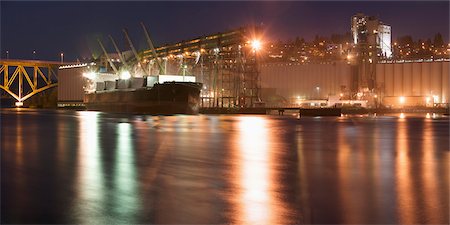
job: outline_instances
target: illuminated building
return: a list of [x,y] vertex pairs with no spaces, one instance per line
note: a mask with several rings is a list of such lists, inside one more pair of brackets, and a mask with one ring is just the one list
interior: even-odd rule
[[391,38],[391,26],[382,23],[378,18],[374,17],[370,17],[360,13],[352,17],[351,26],[352,35],[353,39],[353,43],[361,47],[365,47],[369,48],[371,53],[375,56],[375,54],[383,58],[392,58]]

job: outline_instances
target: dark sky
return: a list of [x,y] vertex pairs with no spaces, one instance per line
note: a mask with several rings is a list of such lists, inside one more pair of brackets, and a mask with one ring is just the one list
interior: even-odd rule
[[294,39],[297,35],[310,41],[316,34],[326,36],[336,33],[344,33],[350,31],[350,17],[358,12],[378,16],[383,22],[392,26],[393,38],[409,34],[416,38],[433,38],[435,33],[440,32],[448,43],[449,36],[449,1],[431,2],[405,2],[388,2],[384,1],[362,2],[351,1],[345,2],[315,2],[307,1],[271,2],[266,1],[228,2],[207,1],[191,2],[157,2],[153,1],[123,2],[108,1],[94,2],[79,1],[75,2],[10,2],[1,1],[1,57],[5,58],[5,52],[9,49],[9,58],[33,59],[32,50],[37,50],[36,59],[59,60],[59,53],[64,51],[66,60],[74,61],[78,58],[89,57],[91,51],[98,53],[100,49],[95,41],[97,37],[103,37],[106,47],[113,51],[112,45],[106,39],[108,34],[114,36],[121,49],[125,49],[125,43],[121,29],[127,27],[136,47],[140,49],[147,47],[139,22],[145,22],[156,45],[184,40],[207,34],[229,30],[251,23],[264,24],[265,30],[265,40],[280,40]]

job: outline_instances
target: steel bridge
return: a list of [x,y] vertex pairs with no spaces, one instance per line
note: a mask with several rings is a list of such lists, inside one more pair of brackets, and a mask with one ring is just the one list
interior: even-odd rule
[[[49,61],[25,60],[10,60],[0,59],[0,87],[4,91],[17,100],[16,106],[22,106],[24,101],[36,94],[57,86],[57,70],[61,63]],[[4,79],[1,79],[2,75]]]

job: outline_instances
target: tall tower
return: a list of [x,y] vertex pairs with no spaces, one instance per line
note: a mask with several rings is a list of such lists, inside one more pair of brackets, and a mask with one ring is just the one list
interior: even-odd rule
[[386,59],[392,58],[392,44],[391,46],[392,41],[391,30],[391,26],[384,24],[380,23],[378,27],[377,36],[377,43],[381,51],[381,57],[384,58],[388,58]]
[[356,66],[353,78],[353,91],[360,93],[374,91],[375,87],[375,74],[376,64],[379,59],[392,58],[391,39],[391,26],[382,23],[377,17],[369,16],[359,13],[351,17],[351,29],[353,40],[355,47],[353,53],[355,57]]

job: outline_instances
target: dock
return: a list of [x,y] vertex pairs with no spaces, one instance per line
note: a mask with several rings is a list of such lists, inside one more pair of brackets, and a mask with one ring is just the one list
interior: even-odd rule
[[341,108],[311,108],[289,107],[260,107],[244,108],[240,108],[234,107],[236,108],[200,108],[199,113],[202,114],[257,114],[261,115],[270,114],[275,111],[280,115],[284,115],[284,111],[291,111],[296,112],[300,114],[300,116],[341,116],[342,110]]

